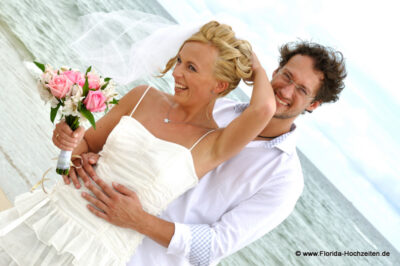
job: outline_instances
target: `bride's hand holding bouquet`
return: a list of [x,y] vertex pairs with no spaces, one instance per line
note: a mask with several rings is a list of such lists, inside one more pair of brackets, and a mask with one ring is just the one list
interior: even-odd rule
[[[69,171],[72,152],[73,143],[76,143],[76,137],[80,136],[80,140],[83,136],[84,129],[79,126],[84,120],[88,120],[95,130],[96,126],[93,112],[107,112],[113,105],[118,103],[118,99],[114,98],[118,95],[115,90],[115,83],[109,78],[103,78],[89,67],[85,73],[66,67],[62,67],[59,69],[55,69],[51,66],[36,62],[33,63],[43,71],[38,81],[38,89],[41,97],[46,103],[50,102],[51,106],[50,119],[53,124],[57,114],[61,114],[61,119],[65,119],[65,123],[69,126],[71,135],[62,136],[63,142],[58,145],[66,148],[61,151],[58,159],[56,172],[61,175],[68,175]],[[58,134],[52,138],[54,142],[58,142]]]

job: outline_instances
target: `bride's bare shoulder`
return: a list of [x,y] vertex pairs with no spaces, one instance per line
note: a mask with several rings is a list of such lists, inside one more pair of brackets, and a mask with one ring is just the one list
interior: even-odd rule
[[[151,86],[149,90],[143,98],[139,106],[138,112],[141,112],[141,110],[149,110],[150,107],[153,112],[156,112],[156,109],[164,105],[169,102],[168,97],[169,94],[163,92]],[[134,88],[127,93],[124,97],[124,105],[128,106],[127,112],[130,113],[130,111],[139,101],[142,96],[143,96],[149,85],[141,85]]]
[[[141,97],[149,87],[149,85],[140,85],[132,89],[128,92],[126,96],[127,96],[132,100],[137,99],[138,101]],[[150,88],[148,92],[147,93],[145,98],[154,98],[165,97],[167,94],[155,88],[150,86]]]

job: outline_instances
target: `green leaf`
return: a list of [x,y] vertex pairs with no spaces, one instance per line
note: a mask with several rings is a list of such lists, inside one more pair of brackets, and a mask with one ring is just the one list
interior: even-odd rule
[[38,68],[42,70],[42,72],[45,72],[45,65],[41,63],[34,61],[33,62]]
[[83,104],[80,109],[80,111],[84,117],[88,119],[94,129],[96,129],[96,126],[94,117],[92,113],[88,110],[86,108]]
[[83,96],[84,96],[86,97],[89,91],[89,88],[88,79],[86,76],[85,83],[82,89],[83,89]]
[[100,89],[100,90],[104,90],[108,85],[110,83],[106,82]]
[[108,82],[112,79],[108,77],[104,78],[105,83],[106,82]]
[[113,104],[118,104],[119,100],[114,98],[113,99],[110,103]]
[[86,77],[87,73],[89,73],[90,72],[92,67],[90,65],[86,71],[85,75]]
[[51,108],[50,117],[52,123],[54,124],[54,121],[58,111],[61,105],[60,101],[57,106],[55,108]]

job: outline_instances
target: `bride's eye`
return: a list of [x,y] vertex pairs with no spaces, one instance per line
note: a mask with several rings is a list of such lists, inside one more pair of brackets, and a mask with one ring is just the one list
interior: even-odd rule
[[189,70],[190,70],[194,72],[197,72],[196,68],[192,65],[190,65],[188,66]]
[[178,55],[177,60],[177,64],[180,64],[181,63],[181,59]]

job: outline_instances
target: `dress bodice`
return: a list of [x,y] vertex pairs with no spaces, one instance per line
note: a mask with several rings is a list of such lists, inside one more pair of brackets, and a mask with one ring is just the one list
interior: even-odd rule
[[96,171],[99,176],[106,181],[113,181],[124,185],[137,193],[139,198],[142,202],[143,208],[148,212],[152,214],[156,214],[157,210],[164,209],[170,201],[169,198],[175,198],[199,182],[195,170],[193,160],[190,150],[183,146],[178,144],[157,138],[138,121],[134,118],[129,116],[123,116],[118,124],[110,134],[101,152]]

